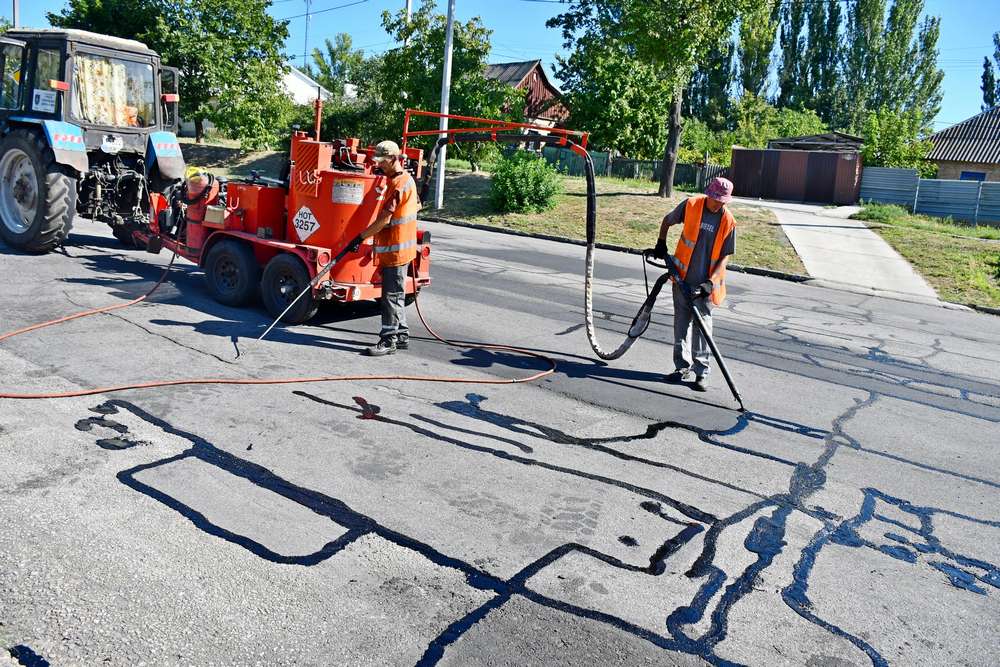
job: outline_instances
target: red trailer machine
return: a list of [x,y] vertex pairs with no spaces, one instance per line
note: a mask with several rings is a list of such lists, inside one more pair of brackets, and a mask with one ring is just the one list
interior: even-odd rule
[[[190,181],[167,197],[154,194],[150,229],[135,234],[154,253],[164,246],[203,268],[210,293],[220,303],[240,307],[254,301],[258,292],[269,313],[276,318],[331,259],[375,219],[379,209],[379,192],[386,188],[388,178],[375,172],[372,147],[361,149],[357,138],[323,143],[301,131],[292,134],[288,175],[286,181],[230,181],[222,187],[209,176],[200,183]],[[370,238],[358,252],[345,255],[282,319],[289,323],[301,323],[314,316],[320,301],[353,302],[381,297],[380,271]],[[407,299],[430,282],[430,232],[418,229],[418,254],[406,283]],[[420,177],[422,149],[406,148],[401,158],[416,180]]]

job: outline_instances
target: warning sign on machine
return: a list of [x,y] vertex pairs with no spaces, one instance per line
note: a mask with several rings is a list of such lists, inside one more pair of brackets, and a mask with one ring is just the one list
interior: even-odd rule
[[332,201],[336,204],[361,204],[363,200],[364,190],[364,182],[359,180],[335,180],[333,184],[332,193]]
[[313,234],[320,226],[317,219],[311,210],[306,206],[302,206],[298,211],[293,219],[293,225],[300,241],[305,242],[307,238]]

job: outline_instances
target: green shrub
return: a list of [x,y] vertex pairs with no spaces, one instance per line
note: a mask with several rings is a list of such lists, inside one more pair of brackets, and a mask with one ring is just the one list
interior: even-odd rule
[[542,158],[529,152],[518,151],[498,160],[494,165],[491,187],[491,199],[494,206],[498,211],[520,213],[545,211],[555,207],[555,198],[562,190],[559,173]]

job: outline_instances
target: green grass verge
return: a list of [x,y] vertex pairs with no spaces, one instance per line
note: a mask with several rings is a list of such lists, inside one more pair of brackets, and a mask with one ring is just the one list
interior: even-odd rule
[[912,214],[896,205],[870,204],[851,217],[875,223],[871,227],[911,264],[934,288],[942,299],[954,302],[1000,308],[1000,240],[1000,228],[957,224],[950,220]]
[[[541,213],[505,214],[496,212],[489,201],[490,179],[489,174],[462,172],[446,173],[445,206],[442,211],[427,211],[432,214],[499,228],[579,239],[585,239],[586,188],[584,178],[563,177],[563,193],[557,196],[555,209]],[[662,216],[690,193],[676,192],[670,201],[658,197],[656,184],[647,181],[597,177],[598,206],[598,242],[645,249],[654,245]],[[773,212],[761,207],[742,207],[738,205],[730,207],[737,221],[737,249],[732,261],[739,264],[805,275],[804,267],[782,231]],[[673,247],[681,230],[678,226],[671,229],[668,235],[668,247]]]
[[954,222],[951,218],[941,218],[911,213],[901,206],[886,204],[868,204],[863,207],[861,211],[852,215],[851,218],[898,227],[904,227],[932,232],[975,238],[1000,240],[1000,227],[994,226],[963,224]]
[[972,238],[960,238],[942,233],[898,226],[883,226],[875,230],[906,259],[935,288],[942,299],[954,302],[1000,308],[1000,242],[996,242]]

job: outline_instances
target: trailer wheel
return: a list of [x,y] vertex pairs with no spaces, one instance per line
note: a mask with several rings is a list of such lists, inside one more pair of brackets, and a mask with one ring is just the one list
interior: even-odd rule
[[244,306],[251,302],[255,297],[260,275],[260,270],[252,249],[246,244],[230,239],[224,239],[213,245],[209,251],[204,264],[205,275],[207,286],[214,299],[222,304],[232,306]]
[[[270,315],[276,319],[306,287],[310,281],[309,273],[302,261],[292,254],[283,253],[274,257],[265,267],[261,284],[262,299]],[[281,320],[287,323],[296,324],[306,322],[314,316],[318,309],[318,305],[311,292],[302,296]]]
[[75,213],[77,195],[76,178],[63,171],[63,167],[56,162],[52,150],[37,134],[19,127],[8,134],[0,145],[0,234],[6,242],[17,249],[42,253],[50,251],[63,243],[69,234]]

